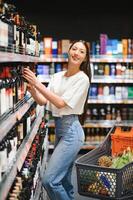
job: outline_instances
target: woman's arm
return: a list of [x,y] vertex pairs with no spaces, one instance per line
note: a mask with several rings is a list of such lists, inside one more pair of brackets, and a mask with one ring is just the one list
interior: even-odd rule
[[24,68],[23,76],[30,84],[36,88],[36,90],[38,90],[41,95],[48,100],[58,108],[62,108],[66,106],[66,104],[64,100],[60,97],[49,90],[47,87],[37,80],[37,78],[33,72],[29,69],[28,68]]
[[29,84],[27,85],[27,89],[31,94],[34,99],[39,105],[43,105],[47,103],[47,99],[38,91],[37,90],[37,89]]

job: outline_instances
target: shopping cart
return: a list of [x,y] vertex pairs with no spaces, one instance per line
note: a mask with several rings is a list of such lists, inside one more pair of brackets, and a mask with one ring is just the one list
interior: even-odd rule
[[78,193],[81,195],[85,196],[92,197],[103,200],[105,199],[114,200],[133,200],[133,162],[126,165],[122,168],[118,169],[111,168],[98,166],[98,158],[104,155],[106,155],[110,156],[111,154],[111,135],[115,129],[115,127],[113,127],[109,132],[106,137],[102,144],[98,146],[98,147],[77,159],[75,163],[76,165],[77,178],[78,188]]

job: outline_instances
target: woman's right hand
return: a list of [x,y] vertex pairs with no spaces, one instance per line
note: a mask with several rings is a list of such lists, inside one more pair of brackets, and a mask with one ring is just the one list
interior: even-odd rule
[[35,86],[36,86],[36,85],[38,82],[37,77],[36,77],[34,72],[33,72],[29,69],[28,68],[24,68],[23,72],[23,76],[27,81],[30,85]]

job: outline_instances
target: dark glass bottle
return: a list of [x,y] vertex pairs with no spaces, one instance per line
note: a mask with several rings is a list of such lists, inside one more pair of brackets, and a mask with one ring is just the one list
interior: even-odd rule
[[12,20],[12,13],[14,12],[15,8],[15,6],[10,4],[4,3],[3,6],[4,9],[2,10],[4,10],[2,15],[1,16],[1,20],[3,23],[3,27],[5,30],[5,26],[7,31],[5,33],[4,31],[5,38],[5,42],[4,46],[8,48],[6,49],[5,50],[9,52],[13,52],[14,35],[14,24]]
[[3,176],[3,175],[7,170],[7,159],[8,161],[7,154],[7,150],[5,140],[3,139],[0,143],[0,157],[1,165],[0,163],[1,167],[1,176]]

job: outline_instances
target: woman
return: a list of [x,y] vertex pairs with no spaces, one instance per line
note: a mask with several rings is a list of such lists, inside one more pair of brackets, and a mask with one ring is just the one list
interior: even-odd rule
[[55,129],[56,135],[55,148],[51,157],[44,175],[42,179],[42,183],[46,190],[50,199],[51,200],[74,200],[74,195],[73,186],[71,182],[72,167],[78,153],[80,149],[84,142],[84,133],[81,125],[79,121],[79,117],[84,113],[84,107],[87,99],[90,82],[90,74],[89,55],[89,51],[88,44],[84,41],[74,41],[70,46],[68,53],[68,63],[67,70],[56,73],[52,77],[48,87],[46,87],[41,83],[37,79],[33,72],[28,69],[24,69],[24,78],[29,82],[30,86],[30,91],[34,99],[41,105],[47,103],[47,109],[51,111],[53,116],[55,120]]

